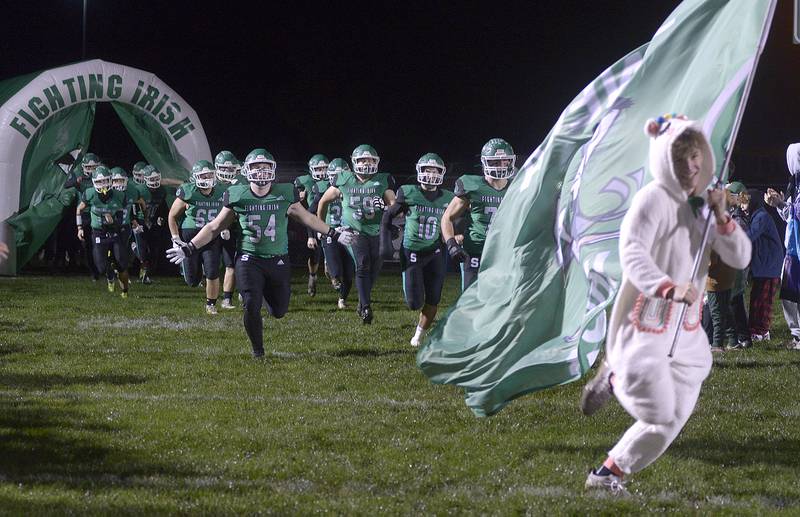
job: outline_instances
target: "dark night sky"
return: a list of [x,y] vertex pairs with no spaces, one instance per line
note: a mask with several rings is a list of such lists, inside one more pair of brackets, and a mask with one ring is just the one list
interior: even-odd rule
[[[566,104],[603,69],[640,44],[645,43],[679,2],[662,0],[481,2],[413,2],[373,3],[236,2],[88,0],[87,58],[99,58],[152,71],[173,88],[199,113],[213,153],[227,147],[242,157],[251,147],[266,146],[281,161],[303,161],[316,152],[346,157],[357,143],[372,143],[392,169],[412,168],[417,157],[428,150],[438,152],[449,162],[472,163],[484,141],[496,135],[508,139],[523,161],[545,136]],[[800,104],[794,100],[800,90],[800,46],[791,45],[792,1],[780,0],[739,137],[737,153],[748,166],[737,175],[760,180],[784,179],[782,167],[785,144],[799,139]],[[81,0],[26,0],[3,8],[0,79],[81,60]],[[140,157],[109,106],[100,106],[92,147],[105,157],[129,164]]]

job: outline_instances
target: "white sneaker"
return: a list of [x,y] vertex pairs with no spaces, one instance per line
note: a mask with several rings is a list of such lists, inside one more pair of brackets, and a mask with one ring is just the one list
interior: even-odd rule
[[618,476],[611,474],[604,476],[597,475],[593,468],[589,473],[585,483],[585,489],[608,491],[612,496],[619,497],[630,497],[631,494],[628,491],[625,486],[625,482]]
[[236,308],[229,299],[223,299],[221,303],[221,308],[224,309],[234,309]]
[[206,313],[210,315],[217,315],[218,313],[216,306],[217,305],[208,305],[207,303],[206,308]]
[[341,298],[339,298],[337,303],[337,307],[340,309],[346,309],[347,307],[345,300]]
[[762,334],[752,334],[751,339],[753,342],[770,341],[770,333],[768,330],[766,333]]

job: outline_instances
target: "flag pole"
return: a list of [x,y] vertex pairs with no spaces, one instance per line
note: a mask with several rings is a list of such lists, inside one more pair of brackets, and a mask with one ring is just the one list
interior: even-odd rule
[[[719,173],[714,182],[715,187],[721,184],[722,176],[728,169],[734,143],[737,136],[743,114],[752,86],[760,57],[764,49],[774,14],[776,4],[776,0],[772,0],[762,30],[761,40],[754,58],[752,71],[748,76],[739,105],[726,149],[724,161]],[[714,210],[710,210],[705,222],[701,245],[694,260],[690,283],[695,283],[707,243],[711,225],[711,220],[714,215]],[[682,303],[677,321],[677,325],[668,357],[672,358],[674,354],[680,334],[685,315],[688,309],[687,303]]]

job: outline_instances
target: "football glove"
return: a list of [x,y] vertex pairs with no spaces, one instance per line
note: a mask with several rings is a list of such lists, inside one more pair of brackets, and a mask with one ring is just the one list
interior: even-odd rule
[[386,206],[384,199],[380,196],[377,196],[373,197],[373,208],[376,210],[385,210]]
[[137,235],[143,233],[144,231],[144,226],[141,224],[136,224],[138,225],[132,228],[132,232]]
[[225,229],[220,232],[220,236],[222,240],[228,240],[231,238],[231,234],[229,229]]
[[334,228],[330,228],[327,234],[332,240],[346,246],[351,245],[356,235],[354,231],[349,228],[341,227]]
[[310,249],[316,249],[317,245],[317,241],[313,237],[309,237],[307,241],[307,247]]
[[179,236],[175,235],[171,237],[171,241],[174,247],[175,246],[185,246],[186,244],[185,242],[181,240]]
[[467,253],[459,243],[453,238],[449,238],[446,243],[447,251],[450,257],[454,260],[458,262],[465,262],[469,259],[469,255]]
[[166,255],[169,261],[174,264],[179,264],[188,257],[192,255],[196,252],[196,246],[191,242],[181,245],[175,245],[166,251]]

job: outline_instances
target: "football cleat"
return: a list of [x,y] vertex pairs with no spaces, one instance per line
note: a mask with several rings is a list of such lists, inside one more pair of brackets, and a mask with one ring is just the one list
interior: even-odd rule
[[115,283],[112,279],[112,281],[108,281],[107,284],[108,291],[112,293],[115,291]]
[[229,299],[223,299],[221,303],[221,308],[231,310],[229,309],[234,309],[236,308]]
[[122,299],[127,299],[128,297],[128,292],[126,291],[122,291],[120,295]]
[[206,313],[210,315],[217,315],[218,313],[217,309],[215,305],[206,304],[205,309],[206,309]]
[[147,273],[143,273],[145,274],[141,275],[140,280],[142,284],[148,285],[152,284],[152,280],[151,279]]
[[337,303],[337,307],[340,309],[346,309],[347,307],[345,300],[343,298],[339,298]]
[[410,341],[410,345],[415,348],[420,346],[421,343],[424,336],[415,334]]
[[361,309],[360,314],[362,320],[362,324],[371,324],[373,320],[373,312],[370,306],[368,305]]

